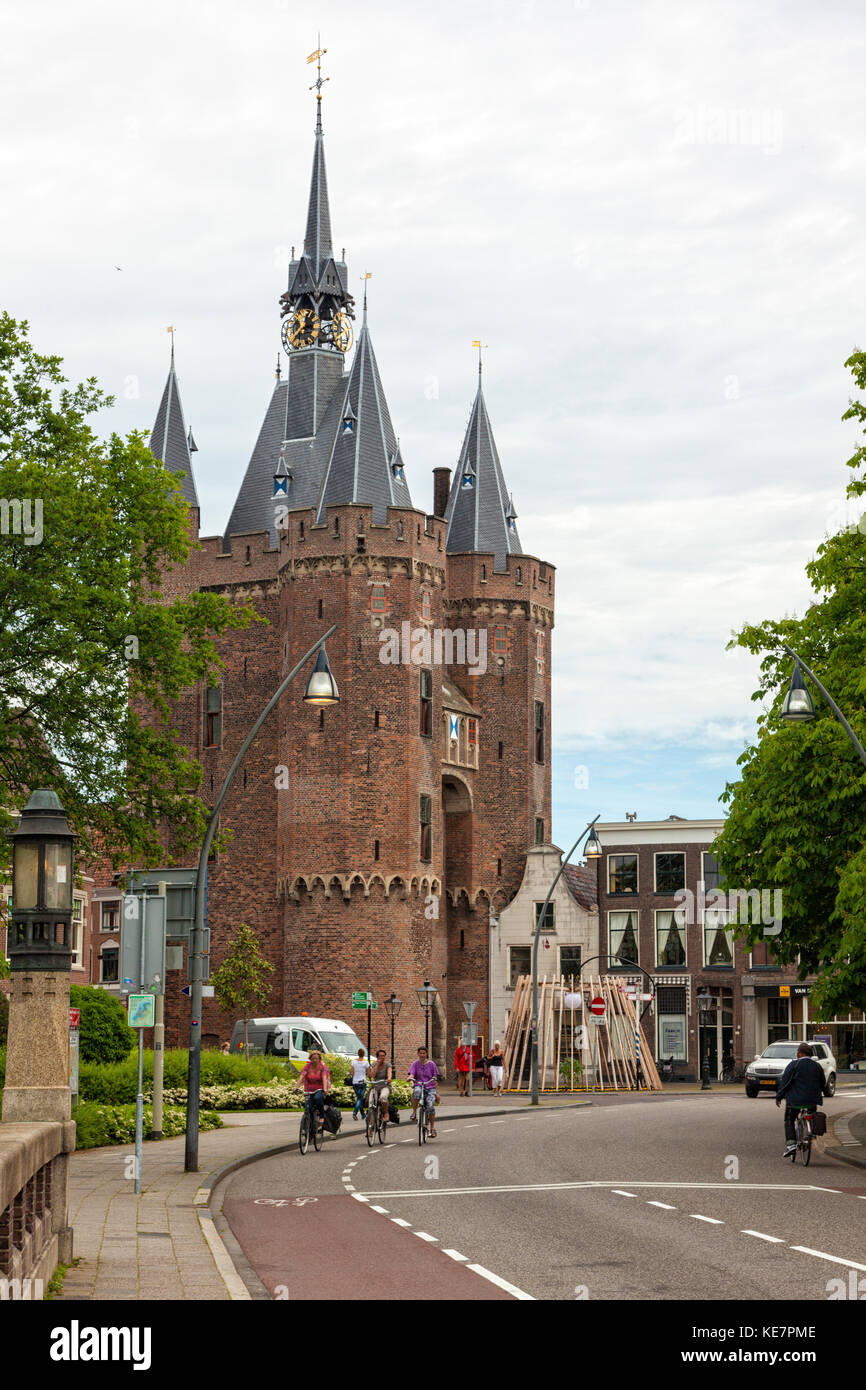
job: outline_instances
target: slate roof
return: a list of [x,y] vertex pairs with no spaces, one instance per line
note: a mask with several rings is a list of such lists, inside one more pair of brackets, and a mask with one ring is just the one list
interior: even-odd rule
[[240,489],[225,531],[223,542],[225,550],[231,550],[230,535],[270,531],[272,545],[278,545],[278,535],[275,523],[274,480],[283,444],[285,462],[293,477],[283,504],[291,509],[316,506],[321,480],[337,428],[338,414],[344,395],[343,359],[336,354],[317,349],[289,356],[287,378],[275,385]]
[[[318,521],[326,520],[326,506],[340,503],[355,502],[373,505],[373,521],[379,524],[386,523],[388,505],[413,506],[406,480],[397,478],[391,465],[397,452],[398,444],[380,377],[365,314],[347,387],[344,394],[318,501]],[[351,430],[344,430],[343,423],[349,406],[354,416]]]
[[441,683],[443,709],[461,712],[477,718],[481,717],[480,711],[474,707],[471,703],[455,684],[444,679]]
[[187,434],[174,363],[174,351],[172,347],[171,365],[149,442],[150,451],[175,475],[185,474],[180,483],[184,498],[190,507],[200,507],[191,463],[190,444],[195,448],[191,430]]
[[[509,517],[514,518],[516,514],[505,483],[479,377],[479,385],[452,484],[446,512],[448,527],[446,550],[451,553],[479,552],[494,553],[494,570],[506,569],[506,555],[523,553],[517,530],[509,528]],[[473,486],[463,488],[463,477],[466,472],[473,476]]]

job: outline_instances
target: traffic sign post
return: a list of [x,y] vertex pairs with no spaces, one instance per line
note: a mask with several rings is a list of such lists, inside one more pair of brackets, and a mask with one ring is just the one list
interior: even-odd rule
[[69,1008],[69,1065],[70,1087],[73,1108],[77,1105],[79,1089],[79,1051],[80,1029],[80,1008]]
[[[467,1017],[470,1021],[469,1025],[462,1025],[462,1039],[463,1045],[470,1044],[469,1091],[469,1096],[473,1097],[474,1052],[472,1048],[477,1041],[477,1027],[471,1023],[477,1005],[477,1001],[463,1001],[463,1007]],[[472,1034],[471,1038],[467,1040],[467,1028]]]

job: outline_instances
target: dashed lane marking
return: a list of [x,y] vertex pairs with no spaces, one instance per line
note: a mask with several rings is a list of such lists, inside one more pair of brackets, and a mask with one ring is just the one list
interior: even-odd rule
[[430,1243],[438,1243],[438,1238],[424,1231],[415,1230],[414,1233],[418,1238]]
[[659,1201],[651,1200],[646,1203],[665,1210],[677,1210],[677,1207]]
[[393,1223],[404,1228],[411,1228],[411,1223],[403,1218],[391,1218]]
[[716,1225],[726,1224],[722,1220],[697,1214],[689,1214],[691,1218],[710,1224],[718,1224]]
[[457,1262],[464,1262],[468,1260],[468,1257],[453,1249],[446,1249],[442,1252]]
[[785,1244],[786,1242],[781,1238],[776,1237],[750,1229],[744,1229],[740,1232],[772,1243],[778,1243]]
[[812,1249],[808,1247],[798,1246],[790,1246],[791,1249],[831,1262],[862,1271],[866,1271],[866,1264],[859,1263]]
[[632,1198],[636,1197],[635,1193],[617,1189],[612,1189],[614,1195],[619,1195]]
[[522,1290],[478,1264],[470,1263],[466,1267],[520,1300],[535,1301],[532,1295]]
[[389,1214],[388,1210],[382,1206],[378,1205],[371,1204],[371,1209],[381,1214]]
[[[430,1186],[424,1189],[389,1190],[368,1194],[373,1197],[412,1197],[468,1195],[472,1196],[516,1192],[536,1192],[582,1190],[613,1188],[613,1182],[609,1180],[589,1180],[557,1183],[545,1183],[445,1188]],[[719,1190],[728,1192],[749,1190],[772,1191],[802,1191],[838,1193],[840,1189],[831,1189],[809,1184],[779,1183],[744,1183],[740,1182],[700,1183],[640,1180],[631,1184],[634,1188],[662,1190]]]

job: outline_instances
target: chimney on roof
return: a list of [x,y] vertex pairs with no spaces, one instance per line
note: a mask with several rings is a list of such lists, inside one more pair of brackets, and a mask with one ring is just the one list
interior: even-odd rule
[[438,467],[433,469],[434,479],[434,517],[445,519],[450,488],[451,469],[447,467]]

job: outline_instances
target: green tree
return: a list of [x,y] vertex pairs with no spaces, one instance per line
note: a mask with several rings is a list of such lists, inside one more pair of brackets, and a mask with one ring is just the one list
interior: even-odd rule
[[[147,865],[165,860],[158,827],[169,826],[178,856],[199,844],[208,815],[197,793],[202,769],[171,726],[172,705],[181,692],[222,669],[215,642],[228,629],[246,626],[256,614],[211,592],[173,599],[163,590],[165,576],[189,556],[188,510],[177,479],[154,458],[140,432],[99,440],[88,419],[113,403],[93,378],[70,389],[61,371],[61,358],[36,354],[27,337],[27,325],[0,314],[0,832],[33,788],[45,785],[56,789],[79,836],[78,855],[107,854],[115,868],[133,861]],[[0,833],[0,872],[9,848]]]
[[[729,643],[763,655],[759,688],[751,698],[763,705],[757,719],[758,741],[740,756],[741,778],[726,787],[729,815],[716,846],[724,888],[782,889],[781,934],[764,937],[779,961],[800,963],[800,977],[813,971],[818,977],[814,993],[817,1018],[866,1006],[866,772],[849,738],[815,689],[815,720],[797,724],[784,724],[779,715],[793,665],[778,643],[785,640],[817,674],[866,745],[866,513],[857,521],[866,484],[866,445],[860,444],[847,462],[853,474],[846,491],[850,513],[848,523],[822,543],[806,570],[816,598],[805,615],[747,626]],[[847,362],[859,391],[866,391],[866,353],[856,351]],[[842,419],[857,421],[866,436],[866,403],[853,400]],[[752,942],[762,938],[762,925],[741,928],[740,934]]]
[[269,996],[268,976],[273,973],[275,967],[262,956],[258,937],[247,924],[241,924],[230,941],[227,955],[218,969],[211,977],[219,1007],[224,1014],[243,1015],[245,1055],[249,1061],[248,1018],[257,1006],[262,1007],[267,1003]]
[[70,990],[70,1006],[80,1008],[80,1057],[83,1062],[110,1063],[122,1062],[129,1054],[136,1041],[136,1032],[128,1026],[126,1011],[118,999],[105,990],[90,986],[71,985]]

